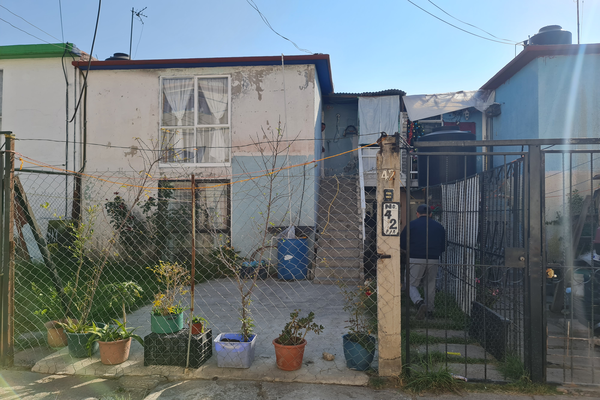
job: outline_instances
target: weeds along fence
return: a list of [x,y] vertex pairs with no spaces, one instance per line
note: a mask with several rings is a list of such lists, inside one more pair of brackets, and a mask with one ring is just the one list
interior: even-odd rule
[[[151,314],[183,312],[183,321],[198,317],[215,340],[218,333],[239,333],[250,336],[257,335],[255,364],[276,367],[272,341],[279,337],[294,310],[300,310],[300,318],[314,312],[314,330],[323,332],[308,334],[304,365],[319,376],[354,373],[347,368],[343,355],[342,336],[347,333],[376,333],[376,286],[374,282],[365,287],[362,224],[357,178],[353,176],[319,177],[316,163],[299,163],[287,168],[282,157],[264,156],[234,159],[231,169],[222,177],[199,178],[183,168],[170,168],[168,175],[157,173],[156,164],[140,172],[53,173],[16,171],[15,250],[15,313],[14,318],[15,364],[29,366],[42,363],[46,372],[56,372],[64,362],[68,350],[48,345],[46,327],[52,322],[71,318],[88,323],[111,323],[112,319],[122,320],[125,311],[128,326],[137,328],[136,333],[143,337],[151,334]],[[181,275],[181,291],[167,274],[157,275],[156,270],[163,265],[184,267],[186,274],[194,273],[194,288],[190,284],[189,275]],[[153,363],[186,366],[169,358],[175,349],[153,343]],[[142,347],[134,342],[130,359],[134,364],[145,362]],[[323,351],[337,356],[334,361],[323,360]],[[122,287],[135,288],[124,296]],[[81,368],[100,368],[98,362]]]

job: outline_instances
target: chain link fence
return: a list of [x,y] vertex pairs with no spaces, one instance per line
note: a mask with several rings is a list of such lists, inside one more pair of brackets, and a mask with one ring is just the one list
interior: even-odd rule
[[[367,380],[366,375],[354,371],[376,368],[377,296],[373,256],[364,257],[364,247],[373,249],[374,234],[363,238],[358,180],[355,176],[320,177],[315,170],[317,164],[286,155],[281,148],[266,148],[259,156],[235,158],[226,176],[197,177],[183,168],[170,168],[167,175],[154,164],[137,172],[55,173],[16,171],[15,246],[15,364],[35,367],[40,372],[108,373],[126,373],[135,367],[157,365],[249,368],[263,377],[276,366],[284,370],[303,368],[323,382],[339,380],[340,375]],[[104,343],[137,336],[145,346],[133,340],[129,356],[104,355]],[[100,354],[89,355],[100,341]]]

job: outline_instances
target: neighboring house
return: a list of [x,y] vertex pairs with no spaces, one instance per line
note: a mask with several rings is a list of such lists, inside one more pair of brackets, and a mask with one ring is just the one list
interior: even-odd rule
[[[127,171],[144,169],[138,155],[145,150],[137,138],[149,146],[155,145],[160,159],[154,176],[169,180],[176,187],[190,187],[191,174],[195,175],[198,187],[197,194],[220,234],[217,241],[202,214],[197,219],[199,236],[198,247],[208,250],[229,240],[234,248],[248,257],[257,246],[256,221],[264,216],[266,208],[260,186],[266,183],[266,177],[247,182],[235,182],[265,174],[263,158],[255,142],[262,143],[266,156],[271,156],[265,141],[281,135],[285,151],[281,152],[277,165],[302,165],[281,173],[274,187],[280,200],[270,216],[274,226],[284,228],[291,224],[302,227],[309,238],[314,239],[321,166],[312,162],[322,157],[321,120],[322,96],[333,91],[329,56],[324,54],[297,56],[149,60],[112,60],[91,62],[85,106],[87,142],[97,144],[87,146],[86,171],[115,180]],[[178,237],[175,226],[168,244],[173,254],[189,250],[189,242]],[[86,179],[83,190],[104,201],[105,194],[97,181]],[[176,199],[189,199],[189,191],[175,190]],[[86,74],[88,62],[72,62],[75,66]],[[150,186],[156,186],[158,181],[152,180]]]
[[[16,139],[15,148],[17,153],[16,168],[42,169],[28,161],[33,158],[36,164],[46,164],[57,168],[78,171],[82,166],[81,158],[82,150],[82,118],[81,107],[76,112],[76,105],[79,98],[82,78],[77,69],[70,64],[74,60],[87,59],[87,55],[72,44],[52,44],[0,46],[0,130],[11,131]],[[28,194],[30,204],[35,212],[41,229],[45,232],[49,220],[61,217],[70,218],[72,210],[71,198],[73,192],[74,178],[61,175],[43,176],[29,173],[18,173],[20,180]],[[18,223],[17,234],[32,245],[31,233],[26,225],[23,231]],[[21,154],[27,157],[21,161]]]

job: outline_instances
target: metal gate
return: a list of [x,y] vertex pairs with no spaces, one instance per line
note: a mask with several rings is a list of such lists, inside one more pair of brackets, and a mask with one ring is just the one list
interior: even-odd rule
[[[600,335],[600,257],[594,251],[595,245],[600,250],[600,232],[596,235],[600,194],[598,189],[600,141],[596,139],[555,140],[484,141],[476,143],[485,150],[472,153],[473,142],[450,142],[418,144],[419,174],[426,173],[426,182],[407,196],[406,222],[414,219],[417,204],[426,203],[433,218],[445,227],[447,247],[440,260],[435,282],[434,311],[419,315],[409,296],[407,276],[411,275],[411,261],[404,264],[404,285],[407,289],[403,300],[404,358],[410,368],[446,368],[454,374],[471,380],[504,381],[517,380],[525,376],[536,382],[568,382],[592,384],[600,380],[595,334]],[[467,167],[476,159],[478,174]],[[439,177],[439,170],[450,172]],[[435,169],[436,162],[446,167]]]
[[[484,152],[429,152],[424,147],[418,153],[420,168],[425,165],[426,184],[410,194],[411,207],[406,216],[407,221],[414,219],[416,204],[427,204],[433,218],[446,228],[446,249],[440,260],[435,281],[434,307],[428,306],[428,311],[422,319],[407,295],[404,302],[406,335],[404,351],[408,365],[432,368],[442,365],[455,375],[474,380],[502,381],[512,378],[506,365],[519,365],[523,373],[527,351],[525,344],[525,268],[528,198],[528,154],[524,152],[493,152],[493,158],[499,166],[477,174],[471,174],[473,162],[492,163],[492,154]],[[459,166],[444,176],[437,176],[430,166],[437,164]],[[433,280],[424,278],[423,294],[426,302],[431,302],[425,294]],[[405,277],[414,276],[416,269],[407,261]],[[429,185],[434,179],[445,183]],[[458,175],[461,179],[452,179],[451,174]]]
[[558,149],[550,148],[543,151],[545,195],[543,199],[545,214],[545,242],[547,246],[544,263],[546,267],[546,284],[543,288],[547,323],[547,380],[551,382],[561,382],[590,385],[600,383],[600,337],[600,232],[598,226],[600,199],[599,181],[600,159],[600,149],[595,145]]

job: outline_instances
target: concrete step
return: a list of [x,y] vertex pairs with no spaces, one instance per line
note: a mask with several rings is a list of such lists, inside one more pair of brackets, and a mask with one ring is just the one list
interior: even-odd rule
[[318,240],[317,245],[325,247],[333,247],[354,249],[354,248],[358,249],[362,249],[362,238],[341,238],[335,237],[328,235],[322,235]]
[[351,248],[329,247],[317,247],[317,257],[323,256],[328,258],[334,256],[351,257],[358,258],[362,258],[363,256],[361,249],[357,248]]
[[318,254],[316,262],[317,264],[317,268],[321,267],[328,268],[348,268],[350,269],[355,268],[357,269],[362,267],[362,258],[352,257],[346,257],[336,254],[328,255]]
[[318,203],[319,210],[323,209],[327,210],[335,208],[340,209],[350,208],[354,209],[358,209],[358,203],[356,194],[352,195],[341,195],[334,198],[333,196],[329,197],[320,196]]
[[332,267],[325,267],[317,266],[314,271],[314,275],[315,279],[339,280],[341,279],[362,280],[364,275],[362,267],[360,268],[354,268]]
[[360,226],[356,226],[346,227],[330,223],[328,224],[323,224],[323,226],[317,226],[317,231],[323,236],[331,237],[348,238],[362,238],[362,230]]
[[357,207],[353,208],[349,207],[346,207],[340,210],[340,209],[331,206],[331,211],[328,212],[327,209],[320,209],[317,218],[317,222],[325,224],[329,219],[329,222],[335,221],[344,223],[345,222],[353,222],[360,226],[361,222],[360,212]]

